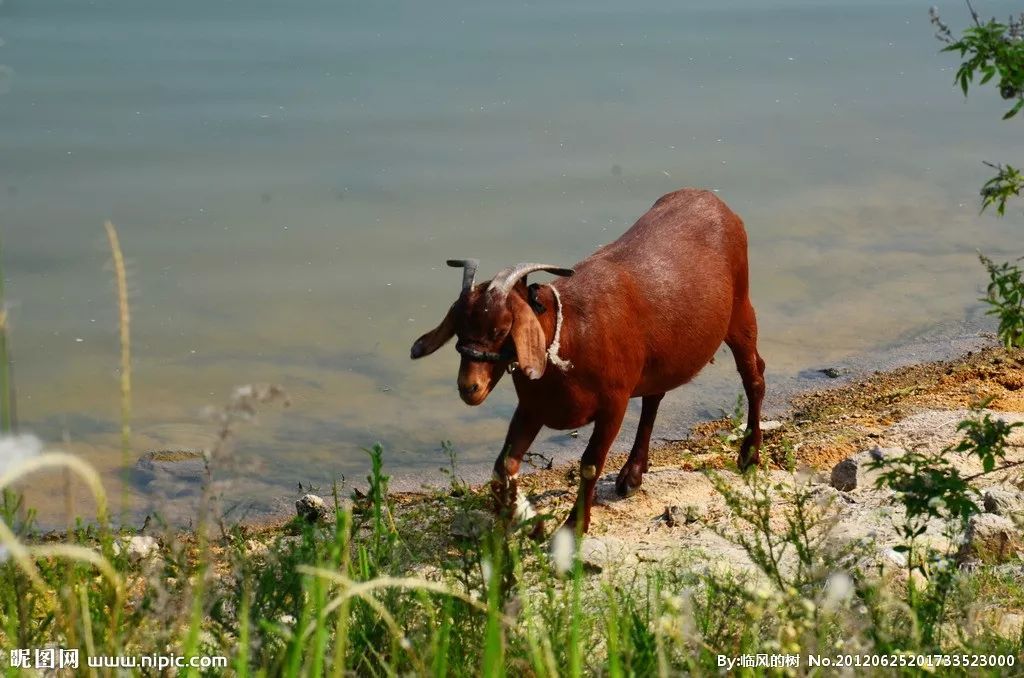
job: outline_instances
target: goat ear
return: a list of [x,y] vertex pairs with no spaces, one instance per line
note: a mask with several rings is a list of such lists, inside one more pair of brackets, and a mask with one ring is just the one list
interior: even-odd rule
[[434,352],[450,340],[455,334],[454,316],[455,304],[453,304],[439,325],[434,329],[426,333],[416,340],[411,349],[410,354],[412,359],[418,359]]
[[508,296],[513,317],[513,322],[511,332],[516,350],[518,363],[520,368],[528,378],[535,380],[540,378],[543,374],[546,366],[547,359],[545,335],[539,322],[528,303],[520,294],[512,294]]

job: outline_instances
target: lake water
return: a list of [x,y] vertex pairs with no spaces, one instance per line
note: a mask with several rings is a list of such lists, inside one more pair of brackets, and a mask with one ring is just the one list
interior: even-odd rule
[[[333,478],[360,479],[368,469],[363,447],[382,440],[389,468],[413,486],[446,462],[438,442],[450,439],[469,470],[491,464],[515,400],[508,382],[482,408],[466,408],[455,393],[456,353],[449,348],[414,364],[407,357],[412,340],[437,322],[458,291],[460,273],[442,266],[447,257],[479,256],[482,276],[519,259],[571,264],[620,234],[663,193],[687,185],[714,188],[744,219],[749,230],[753,294],[774,404],[809,370],[841,362],[866,365],[918,337],[947,337],[989,326],[976,299],[985,277],[974,250],[1008,258],[1020,255],[1020,208],[1002,220],[979,215],[977,189],[990,173],[981,161],[1019,161],[1024,152],[1020,121],[998,122],[1005,105],[988,89],[965,100],[952,85],[955,57],[939,54],[924,2],[903,0],[503,3],[219,0],[4,0],[0,10],[0,214],[21,427],[100,466],[115,492],[119,464],[116,302],[102,221],[113,219],[128,257],[133,318],[135,451],[208,446],[215,426],[198,415],[204,406],[223,402],[236,384],[274,381],[289,390],[293,406],[242,430],[235,449],[242,462],[232,496],[253,514],[273,509],[292,497],[299,482],[328,488]],[[733,404],[741,385],[726,352],[696,382],[666,400],[655,436],[669,437]],[[537,445],[575,457],[586,440],[548,431]],[[961,2],[942,2],[939,9],[955,27],[968,19]],[[981,13],[1006,16],[1019,2],[985,2]],[[135,487],[138,511],[161,498]]]

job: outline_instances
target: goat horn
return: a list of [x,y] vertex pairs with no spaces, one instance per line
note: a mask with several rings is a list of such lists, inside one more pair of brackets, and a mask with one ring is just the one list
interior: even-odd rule
[[462,291],[465,292],[469,290],[473,287],[475,280],[475,275],[480,261],[476,259],[451,259],[446,262],[449,267],[463,268],[463,274]]
[[490,284],[489,289],[496,290],[506,296],[519,280],[528,274],[535,271],[545,271],[560,276],[569,277],[575,272],[571,269],[548,264],[530,263],[520,263],[503,269],[497,273]]

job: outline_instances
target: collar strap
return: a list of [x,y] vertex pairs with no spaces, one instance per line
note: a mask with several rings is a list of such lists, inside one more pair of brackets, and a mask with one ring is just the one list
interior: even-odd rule
[[563,372],[567,371],[573,367],[572,363],[559,355],[561,332],[564,318],[562,308],[562,304],[559,292],[554,286],[548,285],[552,292],[554,298],[556,310],[556,319],[554,335],[552,342],[548,348],[547,353],[549,361]]

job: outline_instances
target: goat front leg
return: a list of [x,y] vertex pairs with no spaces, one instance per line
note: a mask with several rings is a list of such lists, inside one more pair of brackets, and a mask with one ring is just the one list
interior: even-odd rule
[[[532,508],[525,498],[520,498],[517,491],[518,477],[523,457],[538,434],[542,426],[539,420],[524,413],[521,408],[517,408],[511,419],[503,448],[495,463],[492,478],[491,489],[495,502],[495,510],[498,518],[508,525],[532,517]],[[542,526],[538,523],[535,533],[542,531]]]
[[632,496],[641,487],[643,475],[647,472],[649,464],[648,460],[650,441],[659,405],[665,394],[660,393],[643,397],[641,414],[633,447],[629,456],[618,475],[615,486],[617,494],[622,497]]
[[603,470],[607,455],[620,429],[624,416],[628,399],[599,413],[595,420],[593,432],[581,459],[580,472],[580,484],[574,508],[566,520],[565,526],[580,534],[586,533],[589,527],[597,482]]

